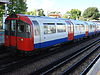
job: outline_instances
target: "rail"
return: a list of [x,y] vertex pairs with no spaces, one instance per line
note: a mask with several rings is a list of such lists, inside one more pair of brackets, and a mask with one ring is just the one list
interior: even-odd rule
[[100,52],[98,56],[97,54],[97,56],[90,64],[80,75],[86,75],[88,72],[96,62],[100,57]]
[[[76,52],[75,53],[72,57],[68,58],[67,57],[69,56],[67,56],[56,61],[43,67],[36,71],[30,74],[31,75],[36,74],[37,75],[41,75],[39,74],[44,75],[45,75],[49,73],[53,72],[57,69],[62,66],[67,62],[70,60],[71,60],[85,51],[89,49],[93,46],[97,44],[99,42],[100,42],[100,40],[98,41],[96,41],[94,42],[89,45],[88,45],[85,47],[81,49]],[[71,69],[74,68],[75,68],[76,64],[77,66],[79,62],[83,60],[81,60],[75,64],[67,70],[64,72],[63,73],[63,74],[68,73],[73,70]],[[85,56],[84,58],[86,58]],[[81,52],[78,52],[79,51]],[[92,53],[92,52],[91,51],[91,53]],[[66,58],[67,58],[67,59],[66,60]]]

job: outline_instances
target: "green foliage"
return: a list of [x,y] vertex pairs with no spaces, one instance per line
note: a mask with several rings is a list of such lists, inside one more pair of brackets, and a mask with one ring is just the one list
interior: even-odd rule
[[37,15],[37,11],[35,9],[34,11],[31,11],[24,13],[28,15],[32,15],[36,16]]
[[1,18],[4,13],[5,6],[4,5],[0,5],[0,16]]
[[84,11],[83,16],[84,18],[93,19],[98,19],[100,16],[100,14],[98,8],[94,7],[90,7],[88,8]]
[[38,12],[38,16],[45,16],[44,11],[43,9],[39,9],[37,10]]
[[25,12],[27,9],[26,5],[26,1],[24,0],[10,0],[10,3],[8,5],[8,13],[10,14],[17,13],[15,14],[21,13],[25,13]]
[[0,5],[0,30],[2,27],[2,17],[4,13],[5,9],[4,11],[5,7],[4,5]]
[[60,18],[68,18],[68,15],[66,14],[62,14],[64,15]]
[[37,9],[39,10],[30,11],[25,13],[25,14],[37,16],[45,16],[44,11],[43,9]]
[[76,19],[80,17],[81,15],[81,11],[77,9],[71,9],[71,11],[67,11],[67,15],[70,16],[71,19]]

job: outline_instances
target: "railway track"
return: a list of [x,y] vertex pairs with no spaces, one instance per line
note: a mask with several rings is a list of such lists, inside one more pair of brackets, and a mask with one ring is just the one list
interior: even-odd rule
[[80,75],[86,75],[93,66],[97,61],[100,57],[100,52],[96,57],[89,65]]
[[[54,55],[55,53],[57,53],[57,52],[59,53],[63,51],[62,48],[60,48],[61,50],[58,52],[59,47],[58,48],[56,48],[58,50],[52,51],[47,54],[47,53],[45,54],[45,53],[41,55],[37,55],[37,56],[30,56],[30,57],[14,57],[14,56],[11,58],[9,60],[11,61],[9,63],[8,62],[4,64],[2,63],[1,65],[3,66],[0,66],[0,74],[4,74],[5,73],[5,75],[7,75],[8,74],[9,75],[10,72],[13,75],[17,74],[19,70],[19,69],[23,69],[24,68],[25,70],[27,64],[27,66],[30,66],[29,64],[37,63],[39,61],[40,62],[40,60],[41,60],[45,58],[45,59],[49,59],[47,57]],[[23,70],[20,70],[22,75],[24,73],[24,75],[26,75],[32,73],[33,71],[32,69],[30,71],[25,71],[23,72]],[[80,43],[80,42],[77,42],[77,44],[75,43],[73,44],[73,47],[79,45],[79,44],[83,43],[83,42]],[[68,49],[64,45],[63,48]],[[6,59],[5,63],[8,60]],[[87,39],[84,42],[86,42],[87,41]],[[28,67],[27,70],[29,70]],[[36,67],[36,65],[34,65]],[[26,72],[28,72],[27,74]],[[29,60],[27,61],[27,60]],[[32,65],[31,66],[32,67]],[[94,40],[95,41],[95,40]],[[93,41],[92,41],[93,42]],[[14,58],[13,57],[14,57]],[[2,61],[3,62],[3,61]],[[42,62],[41,63],[42,63]],[[39,64],[38,64],[39,65]],[[24,67],[23,66],[24,66]],[[36,70],[36,69],[35,69]],[[25,73],[24,72],[25,72]]]
[[82,75],[81,74],[89,65],[95,58],[98,54],[99,56],[100,50],[100,48],[99,48],[95,51],[88,57],[87,58],[85,61],[75,68],[75,70],[74,70],[70,73],[68,74],[71,75],[80,75],[78,74]]
[[[88,57],[89,59],[89,55],[90,57],[96,50],[100,48],[100,42],[97,47],[97,45],[95,45],[96,47],[87,54],[82,58],[70,67],[63,72],[62,75],[64,75],[69,74],[73,71],[79,66],[83,63],[84,63],[84,62]],[[72,75],[73,75],[73,74],[72,73]]]
[[[98,41],[94,42],[87,46],[79,50],[79,52],[75,52],[75,54],[74,55],[66,56],[58,60],[56,60],[56,61],[49,64],[45,66],[30,74],[30,75],[34,75],[34,74],[38,75],[42,74],[40,75],[46,75],[53,74],[53,72],[60,68],[70,61],[71,61],[82,54],[83,53],[88,50],[92,48],[93,48],[93,50],[89,50],[91,51],[85,56],[80,59],[78,60],[80,61],[78,61],[72,65],[70,66],[60,74],[64,75],[68,74],[67,75],[72,71],[79,65],[84,61],[85,61],[88,56],[89,56],[95,51],[99,48],[100,48],[100,40],[96,40]],[[92,47],[97,46],[94,48]],[[68,59],[68,57],[69,57],[69,58]],[[68,66],[68,65],[67,64],[67,66]],[[54,73],[54,75],[55,75],[55,74]],[[58,74],[57,73],[57,75],[58,75]]]

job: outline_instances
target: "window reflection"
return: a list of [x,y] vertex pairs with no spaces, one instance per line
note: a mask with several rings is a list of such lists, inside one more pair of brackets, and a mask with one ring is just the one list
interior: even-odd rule
[[27,23],[20,21],[18,23],[18,32],[30,32],[30,27]]
[[36,21],[32,21],[34,25],[34,32],[35,36],[40,35],[40,30],[39,23]]
[[16,20],[11,20],[11,31],[15,31],[16,29]]
[[56,33],[56,28],[55,23],[43,23],[44,25],[44,34],[49,34]]
[[23,25],[18,25],[18,32],[24,32],[25,26]]
[[68,32],[73,32],[73,24],[71,22],[67,21],[66,21],[68,28]]
[[10,30],[10,22],[11,21],[7,20],[5,22],[5,30]]
[[63,23],[57,23],[57,32],[66,32],[66,25]]

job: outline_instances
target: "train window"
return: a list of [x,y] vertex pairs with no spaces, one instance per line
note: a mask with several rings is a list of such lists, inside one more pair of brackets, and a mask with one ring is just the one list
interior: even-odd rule
[[65,23],[57,23],[57,25],[65,25]]
[[11,20],[11,31],[15,31],[16,25],[16,20]]
[[35,36],[40,35],[40,30],[39,23],[36,21],[32,21],[34,25],[34,32]]
[[85,30],[85,26],[82,24],[81,23],[80,28],[83,32]]
[[75,26],[77,31],[80,31],[81,29],[81,24],[76,24],[76,26]]
[[18,25],[18,32],[24,32],[24,25]]
[[5,23],[5,30],[10,30],[10,20],[6,20]]
[[96,28],[96,25],[93,25],[93,28]]
[[92,29],[92,25],[90,25],[90,29]]
[[42,23],[45,25],[55,25],[55,23]]
[[44,34],[49,34],[56,33],[56,28],[55,23],[43,23],[44,25]]
[[71,22],[67,21],[66,21],[68,28],[68,32],[73,32],[73,24]]
[[65,23],[57,23],[57,32],[66,32],[66,27]]
[[25,26],[24,22],[20,21],[18,23],[18,32],[25,32]]
[[84,25],[82,23],[81,26],[82,27],[84,28]]
[[18,32],[30,32],[30,27],[27,23],[20,21],[18,23]]
[[80,24],[76,24],[75,26],[77,31],[81,30],[80,29]]
[[30,32],[30,26],[28,25],[26,25],[26,32]]
[[76,24],[76,26],[75,26],[77,31],[81,31],[85,30],[85,26],[82,24]]

